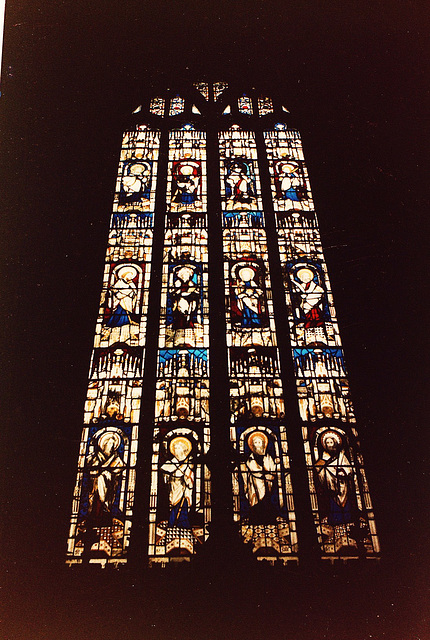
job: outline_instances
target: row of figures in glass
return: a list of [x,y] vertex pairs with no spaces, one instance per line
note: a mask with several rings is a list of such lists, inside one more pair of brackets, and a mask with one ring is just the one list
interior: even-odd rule
[[[201,210],[203,205],[202,160],[181,159],[172,163],[171,187],[168,199],[171,211],[177,211],[190,209]],[[257,209],[257,188],[254,161],[241,157],[225,161],[224,172],[224,185],[226,209],[246,210]],[[127,207],[136,206],[144,210],[150,208],[153,161],[131,160],[124,163],[118,198],[119,210],[126,210]],[[289,208],[293,208],[301,203],[308,209],[307,201],[309,198],[306,187],[306,182],[301,168],[296,161],[279,161],[274,164],[275,198]]]
[[[157,470],[157,481],[152,487],[151,509],[153,513],[156,530],[154,553],[161,555],[190,555],[206,536],[209,519],[207,506],[210,502],[210,475],[202,445],[202,437],[193,429],[183,427],[163,434],[160,444],[155,445],[153,462]],[[232,453],[235,463],[233,474],[233,492],[235,496],[235,519],[239,524],[245,542],[251,542],[255,553],[275,556],[281,545],[293,552],[295,545],[289,534],[288,494],[289,476],[284,463],[280,433],[276,427],[262,425],[238,432],[237,449]],[[122,427],[99,427],[90,440],[85,463],[83,489],[79,513],[77,545],[82,554],[101,558],[123,554],[123,538],[130,525],[127,521],[126,506],[130,507],[130,495],[134,490],[134,477],[130,478],[129,437]],[[365,521],[357,500],[356,475],[351,460],[351,452],[345,432],[334,426],[317,430],[311,454],[313,459],[312,466],[322,535],[325,546],[337,543],[336,553],[353,555],[367,533]],[[184,545],[180,540],[189,540]]]
[[[170,263],[168,267],[166,309],[167,347],[184,345],[192,347],[203,346],[204,342],[203,327],[204,282],[203,277],[204,265],[191,259],[190,254],[182,254],[179,260]],[[327,343],[334,340],[333,328],[329,324],[331,319],[326,287],[320,265],[300,262],[296,264],[288,264],[285,269],[285,280],[291,289],[294,312],[293,323],[302,330],[296,336],[303,341],[303,346],[314,343]],[[102,344],[124,343],[133,344],[139,339],[140,299],[142,295],[143,267],[137,263],[113,265],[103,302],[103,321],[101,331]],[[234,328],[262,328],[268,325],[267,296],[263,261],[250,258],[230,261],[230,317]]]

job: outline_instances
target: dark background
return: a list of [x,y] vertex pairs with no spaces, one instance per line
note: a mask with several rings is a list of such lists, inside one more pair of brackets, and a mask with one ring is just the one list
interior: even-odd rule
[[[427,6],[416,2],[218,1],[43,2],[10,0],[6,13],[1,106],[2,192],[0,245],[4,259],[2,315],[3,351],[1,450],[3,638],[10,640],[141,640],[251,639],[428,640],[430,632],[426,622],[428,554],[428,522],[425,494],[428,461],[424,396],[428,376],[427,241],[424,160],[427,143],[426,63],[429,55]],[[235,561],[234,546],[187,566],[161,572],[147,570],[142,559],[122,571],[70,568],[63,565],[87,377],[122,130],[128,115],[146,97],[199,79],[224,80],[282,97],[301,129],[340,325],[382,549],[382,562],[335,568],[306,560],[297,568],[273,568]]]

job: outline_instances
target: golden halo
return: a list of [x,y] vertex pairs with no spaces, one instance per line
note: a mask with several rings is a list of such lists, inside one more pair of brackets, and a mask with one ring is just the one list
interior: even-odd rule
[[258,453],[258,451],[256,451],[255,446],[253,442],[256,437],[258,437],[262,439],[264,443],[264,450],[265,452],[268,445],[268,439],[267,435],[263,432],[259,431],[256,431],[249,435],[248,440],[248,444],[250,448],[254,453]]
[[121,268],[117,271],[117,273],[118,277],[124,279],[128,277],[132,280],[137,276],[137,271],[134,267],[130,266],[125,266]]
[[116,432],[111,431],[107,431],[99,437],[98,442],[98,446],[103,452],[106,441],[113,439],[115,443],[114,445],[114,449],[112,450],[116,451],[119,447],[121,443],[121,439],[120,435]]
[[284,172],[288,173],[292,173],[295,169],[296,170],[298,165],[296,163],[281,161],[280,160],[277,164],[276,168],[278,173]]
[[133,163],[129,168],[129,175],[140,175],[148,171],[149,170],[149,166],[145,163]]
[[321,443],[324,449],[325,449],[325,443],[327,439],[329,437],[336,441],[339,446],[343,445],[342,444],[342,439],[340,435],[340,434],[335,431],[331,430],[326,430],[320,437]]
[[192,175],[194,170],[193,171],[193,167],[187,164],[183,165],[182,164],[179,168],[179,173],[182,175]]
[[238,275],[240,279],[244,282],[249,282],[255,278],[255,270],[250,267],[245,266],[238,269]]
[[[310,282],[313,278],[315,274],[314,273],[310,268],[306,267],[299,268],[296,272],[297,277],[303,282]],[[300,274],[309,274],[310,277],[309,280],[304,280]]]
[[175,444],[182,444],[184,448],[186,451],[186,455],[187,457],[190,453],[192,449],[192,445],[190,441],[186,438],[181,436],[178,436],[173,438],[170,442],[169,447],[170,452],[175,456],[174,449]]

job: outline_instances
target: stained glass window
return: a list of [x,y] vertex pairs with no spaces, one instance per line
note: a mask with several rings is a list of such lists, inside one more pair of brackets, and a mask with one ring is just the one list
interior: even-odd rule
[[209,100],[209,84],[204,82],[198,82],[193,85],[202,95],[203,95],[206,100]]
[[164,116],[165,103],[164,99],[160,97],[156,97],[151,100],[150,105],[150,111],[153,115]]
[[252,99],[245,95],[244,95],[238,99],[238,108],[240,113],[247,115],[252,115],[253,113]]
[[290,334],[307,467],[313,514],[323,557],[341,557],[374,556],[379,550],[372,507],[355,425],[356,420],[350,397],[348,379],[331,290],[321,245],[315,212],[299,133],[280,123],[271,131],[264,133],[271,180],[272,195],[289,317]]
[[291,485],[283,393],[276,337],[267,249],[267,243],[262,206],[256,144],[252,133],[243,131],[236,125],[219,135],[221,186],[223,226],[224,269],[231,422],[230,437],[236,456],[232,478],[234,506],[234,520],[238,523],[243,541],[250,547],[257,558],[273,562],[278,559],[284,562],[296,558],[297,546],[294,505]]
[[259,97],[258,100],[258,108],[259,116],[264,116],[273,113],[273,103],[271,98],[267,97]]
[[217,82],[213,84],[213,85],[214,100],[217,101],[220,96],[223,92],[228,86],[228,84],[224,82]]
[[[211,443],[210,389],[223,393],[230,420],[229,433],[215,435],[231,442],[230,466],[234,522],[247,549],[256,559],[284,563],[298,560],[298,544],[288,441],[291,436],[293,407],[285,404],[283,386],[289,383],[282,371],[276,331],[285,330],[277,310],[276,320],[272,293],[285,297],[294,373],[290,382],[296,394],[314,525],[322,556],[331,560],[377,556],[379,547],[334,304],[299,133],[280,121],[263,134],[248,130],[261,127],[260,117],[285,108],[268,97],[259,97],[255,106],[247,95],[233,97],[229,106],[213,105],[213,116],[225,124],[237,101],[239,123],[219,133],[217,162],[208,163],[206,133],[190,123],[180,126],[175,116],[184,113],[185,101],[178,95],[172,98],[156,97],[150,101],[150,113],[163,117],[168,106],[162,166],[167,168],[159,175],[160,132],[142,124],[124,133],[115,191],[85,406],[67,554],[69,564],[86,562],[117,565],[126,562],[133,518],[139,427],[140,420],[152,434],[149,518],[149,558],[152,565],[192,559],[208,538],[211,515],[211,474],[208,462]],[[221,222],[224,298],[209,293],[208,255],[217,238],[209,237],[208,210],[214,216],[210,234],[215,232],[221,202]],[[227,352],[210,356],[209,296],[225,319]],[[146,347],[149,361],[156,359],[155,380],[146,388],[154,416],[140,415]],[[153,301],[161,294],[156,344],[146,346],[149,289]],[[218,101],[227,86],[226,82],[193,84],[206,100]],[[229,386],[223,390],[215,374],[210,378],[209,360],[214,371],[227,364]],[[221,181],[218,201],[208,201],[208,165],[214,183]],[[198,117],[207,104],[194,92],[196,102],[190,111]],[[267,153],[263,163],[256,149]],[[154,223],[157,249],[153,251]],[[220,291],[215,281],[211,292]]]
[[205,460],[210,444],[209,415],[209,360],[208,279],[207,264],[208,258],[206,161],[206,135],[188,125],[170,133],[167,190],[167,209],[165,227],[155,412],[151,484],[149,554],[151,563],[167,563],[173,560],[189,560],[208,535],[207,527],[210,520],[210,475]]
[[185,102],[184,99],[177,95],[177,96],[171,99],[170,101],[169,116],[174,116],[183,113],[184,109]]
[[136,462],[142,386],[142,379],[152,244],[152,229],[159,146],[159,133],[141,125],[124,134],[108,242],[99,315],[97,321],[84,414],[84,424],[79,453],[77,479],[74,492],[70,532],[68,542],[68,563],[84,562],[116,565],[126,561],[133,513]]

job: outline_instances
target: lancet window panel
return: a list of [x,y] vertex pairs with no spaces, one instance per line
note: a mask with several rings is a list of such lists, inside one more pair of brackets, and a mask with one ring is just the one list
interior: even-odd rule
[[208,347],[209,339],[208,312],[207,231],[185,230],[181,232],[167,230],[165,236],[165,243],[162,282],[162,288],[160,314],[160,331],[159,342],[160,348],[181,346],[194,347]]
[[233,125],[228,131],[220,132],[219,137],[219,147],[221,164],[220,168],[221,178],[221,195],[223,211],[262,211],[261,191],[255,137],[253,133],[242,131],[238,125]]
[[169,157],[167,187],[167,213],[168,226],[182,228],[205,227],[207,223],[206,217],[207,207],[206,141],[206,133],[194,130],[193,125],[186,125],[181,130],[173,131],[169,134]]
[[[146,317],[148,301],[148,290],[150,274],[150,265],[145,262],[140,262],[125,257],[115,262],[106,262],[99,313],[96,329],[94,346],[105,348],[117,343],[124,343],[130,346],[144,346],[146,323]],[[124,255],[128,256],[133,252],[125,250]]]
[[277,124],[274,132],[264,133],[271,177],[273,203],[277,218],[278,239],[288,313],[297,391],[313,513],[322,555],[331,559],[342,557],[375,556],[379,549],[371,503],[355,426],[355,418],[333,300],[312,202],[299,132],[287,129],[285,125]]
[[275,211],[285,212],[294,211],[313,211],[314,206],[306,167],[304,163],[303,151],[299,133],[292,130],[285,129],[273,132],[264,132],[270,174],[273,203]]
[[70,563],[86,560],[104,565],[108,563],[118,564],[125,562],[130,535],[135,486],[135,475],[137,444],[137,426],[129,424],[118,418],[102,420],[85,427],[79,455],[77,480],[73,496],[71,526],[68,542],[68,559]]
[[311,503],[319,540],[323,553],[327,556],[356,557],[360,555],[371,556],[379,553],[379,542],[377,536],[372,505],[362,459],[355,429],[340,428],[334,424],[322,426],[316,425],[309,427],[305,447],[305,451],[311,497]]
[[227,332],[227,346],[248,346],[252,345],[269,346],[276,346],[276,338],[270,278],[268,269],[266,236],[264,230],[225,230],[223,234],[224,254],[224,270],[226,290]]
[[68,562],[112,563],[117,564],[125,562],[130,533],[134,495],[136,460],[142,389],[142,376],[152,245],[152,216],[154,207],[160,135],[158,131],[152,131],[145,125],[140,125],[124,134],[108,243],[101,298],[89,376],[90,377],[84,411],[84,425],[80,448],[77,479],[74,492],[70,533],[68,543]]
[[211,517],[210,490],[210,472],[204,461],[209,449],[208,433],[203,430],[201,425],[188,421],[182,424],[168,424],[157,427],[154,432],[151,480],[149,542],[149,550],[150,564],[157,563],[167,564],[171,560],[189,560],[208,537],[208,527]]
[[208,357],[209,335],[208,280],[208,242],[207,233],[206,134],[195,130],[192,125],[186,125],[181,129],[169,133],[169,156],[167,182],[167,200],[163,258],[154,426],[150,505],[149,548],[150,563],[166,564],[171,561],[189,560],[208,536],[207,526],[210,520],[210,474],[203,460],[210,444],[209,411],[209,380]]
[[138,125],[135,130],[127,131],[124,136],[119,166],[114,202],[112,227],[121,223],[121,214],[134,211],[147,214],[142,218],[152,217],[155,205],[156,184],[160,137],[160,132],[156,130],[152,131],[145,125]]
[[322,346],[340,346],[340,340],[334,305],[329,283],[326,266],[324,262],[306,259],[283,262],[283,272],[288,308],[292,345],[293,347]]
[[298,550],[294,505],[290,474],[288,451],[285,425],[275,422],[260,422],[251,426],[237,425],[231,429],[231,439],[236,452],[235,468],[232,475],[234,508],[234,520],[238,523],[243,541],[247,544],[258,559],[271,561],[280,560],[284,562],[295,558]]

